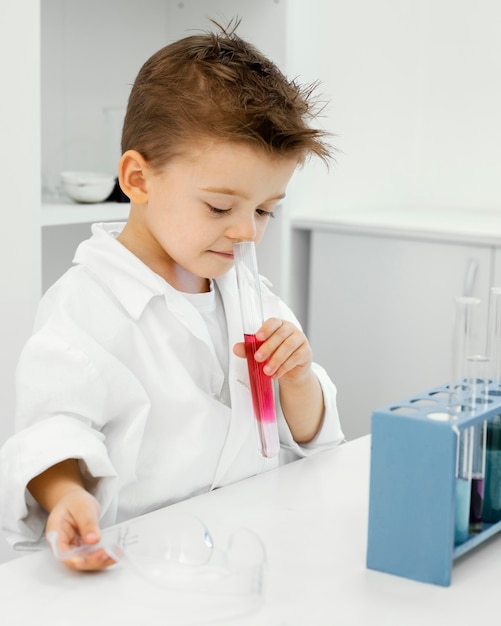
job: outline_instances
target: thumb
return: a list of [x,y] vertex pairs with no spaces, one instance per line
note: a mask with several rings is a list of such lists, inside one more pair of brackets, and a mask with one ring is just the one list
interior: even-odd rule
[[233,345],[233,353],[237,356],[242,358],[246,358],[245,346],[244,342],[240,342]]

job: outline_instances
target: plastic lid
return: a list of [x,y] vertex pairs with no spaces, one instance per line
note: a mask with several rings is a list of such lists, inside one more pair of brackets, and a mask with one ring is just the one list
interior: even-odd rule
[[57,550],[57,533],[48,533],[47,538],[55,557],[62,562],[103,548],[118,563],[127,567],[143,580],[156,586],[174,591],[163,614],[167,623],[171,621],[177,625],[213,623],[253,612],[262,606],[264,589],[266,562],[264,544],[255,533],[247,529],[240,529],[231,534],[225,546],[217,547],[204,523],[196,517],[177,513],[168,516],[162,524],[162,532],[158,534],[158,526],[152,531],[151,524],[141,518],[104,531],[102,541],[96,546],[81,545],[64,552]]

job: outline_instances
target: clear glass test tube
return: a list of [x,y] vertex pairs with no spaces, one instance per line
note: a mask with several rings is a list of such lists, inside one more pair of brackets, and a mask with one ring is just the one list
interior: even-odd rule
[[476,335],[477,329],[480,300],[476,298],[462,296],[454,298],[453,326],[451,352],[451,381],[449,387],[449,409],[453,411],[461,411],[465,409],[465,384],[467,361],[467,356],[475,354],[476,350],[475,343],[477,339]]
[[264,373],[263,368],[266,363],[256,361],[254,356],[261,344],[256,338],[256,333],[263,323],[263,317],[260,284],[254,242],[246,241],[235,244],[233,248],[242,316],[243,328],[254,413],[256,421],[259,449],[262,456],[269,458],[277,455],[280,448],[273,391],[272,379]]
[[484,522],[491,523],[496,523],[501,521],[501,416],[498,415],[488,421],[486,437],[486,465],[485,470],[484,503],[482,517]]
[[[487,422],[486,443],[486,458],[483,513],[483,521],[489,523],[496,523],[501,521],[501,415],[496,415]],[[489,395],[496,396],[501,396],[501,287],[492,287],[490,291],[488,320],[487,351],[490,362],[489,371],[490,383]]]
[[[471,472],[471,492],[469,522],[469,533],[477,533],[482,531],[482,520],[484,499],[486,444],[486,420],[471,426],[472,467]],[[471,355],[466,358],[465,404],[470,410],[472,414],[483,411],[488,401],[489,377],[489,359],[483,355]]]
[[487,347],[487,354],[490,361],[489,376],[492,382],[492,387],[489,393],[492,395],[501,395],[501,287],[493,287],[490,291],[488,322]]
[[466,357],[466,373],[463,384],[463,395],[466,407],[473,412],[484,409],[489,401],[489,370],[490,362],[487,356],[478,354],[474,354]]
[[469,526],[471,502],[471,495],[472,449],[472,427],[469,427],[457,432],[457,457],[456,480],[455,507],[455,544],[460,544],[467,540],[469,536]]
[[482,531],[482,523],[484,499],[485,471],[486,447],[486,420],[471,427],[472,431],[472,461],[471,484],[470,514],[469,517],[469,533],[478,533]]

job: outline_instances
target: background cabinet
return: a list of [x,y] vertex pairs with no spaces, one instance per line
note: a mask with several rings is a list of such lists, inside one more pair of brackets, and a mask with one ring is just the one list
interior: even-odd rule
[[494,273],[496,250],[490,246],[413,239],[409,236],[387,236],[338,232],[326,230],[299,230],[308,261],[302,265],[309,268],[306,282],[309,293],[303,317],[316,360],[326,368],[338,388],[338,405],[346,437],[350,439],[369,433],[372,410],[449,381],[453,306],[453,298],[458,295],[471,295],[481,299],[481,330],[484,337],[487,320],[489,288],[496,278]]

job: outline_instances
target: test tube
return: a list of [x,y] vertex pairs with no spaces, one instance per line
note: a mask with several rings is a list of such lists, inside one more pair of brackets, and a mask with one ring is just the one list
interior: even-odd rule
[[487,356],[479,354],[475,354],[466,356],[466,375],[464,379],[463,392],[466,408],[473,412],[484,409],[489,401],[489,371],[490,361]]
[[244,338],[254,413],[256,421],[259,451],[262,456],[269,458],[276,456],[280,448],[273,391],[272,379],[264,373],[263,368],[266,363],[256,361],[254,356],[261,344],[256,337],[256,333],[264,321],[262,307],[260,281],[257,266],[255,247],[252,241],[239,242],[233,246],[234,258],[241,308]]
[[[471,493],[469,523],[469,533],[477,533],[482,531],[482,518],[484,498],[485,465],[486,451],[486,419],[482,422],[471,426],[472,463],[471,478]],[[489,359],[483,355],[469,355],[466,360],[467,364],[465,385],[466,403],[472,413],[483,410],[488,400],[488,379]]]
[[501,395],[501,287],[493,287],[490,291],[488,322],[487,352],[490,362],[490,369],[489,374],[492,381],[492,388],[489,393],[492,395]]
[[[483,521],[489,523],[495,523],[501,521],[501,415],[497,415],[487,422],[486,443],[485,480],[484,488]],[[487,352],[490,362],[489,375],[491,383],[488,395],[501,396],[501,287],[493,287],[490,291],[487,344]]]
[[466,388],[465,383],[466,373],[467,357],[475,353],[475,348],[474,344],[477,339],[475,335],[477,328],[477,318],[479,310],[480,300],[472,297],[461,296],[454,299],[453,331],[452,335],[451,358],[451,381],[449,387],[449,409],[453,411],[461,411],[465,409],[465,394]]
[[501,416],[498,415],[488,421],[486,439],[486,459],[483,514],[482,517],[484,522],[491,523],[495,523],[501,521]]
[[472,461],[471,484],[471,493],[469,523],[469,533],[478,533],[482,531],[482,523],[484,499],[485,471],[486,445],[486,420],[481,423],[472,426]]
[[471,502],[471,495],[472,447],[472,427],[469,427],[457,432],[457,456],[456,479],[455,508],[455,544],[460,544],[467,540],[469,536],[469,526]]

